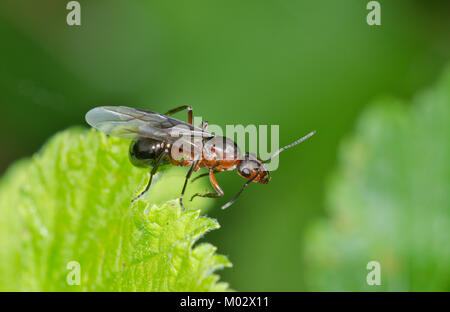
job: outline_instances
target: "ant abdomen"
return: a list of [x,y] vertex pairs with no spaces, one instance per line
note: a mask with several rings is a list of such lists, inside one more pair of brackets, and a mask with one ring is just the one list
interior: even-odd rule
[[[164,151],[166,147],[164,142],[148,138],[141,138],[134,141],[130,144],[129,153],[129,157],[131,162],[134,166],[141,167],[154,167],[155,163],[158,158]],[[170,160],[166,159],[162,159],[160,165],[168,164]]]

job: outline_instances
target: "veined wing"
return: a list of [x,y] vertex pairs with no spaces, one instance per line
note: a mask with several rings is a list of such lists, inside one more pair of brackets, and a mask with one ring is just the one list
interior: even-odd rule
[[182,137],[213,137],[214,135],[190,124],[165,115],[149,111],[122,106],[101,106],[90,110],[85,117],[88,124],[106,134],[127,139],[135,139],[139,137],[150,138],[173,143]]

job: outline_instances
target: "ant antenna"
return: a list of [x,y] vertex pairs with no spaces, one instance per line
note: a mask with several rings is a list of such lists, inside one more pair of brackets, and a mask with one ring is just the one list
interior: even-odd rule
[[268,162],[277,156],[283,151],[296,145],[304,141],[309,138],[317,132],[315,131],[313,131],[303,137],[292,143],[283,147],[270,156],[271,157],[264,161],[263,162],[263,163],[267,163]]
[[259,175],[257,174],[255,174],[252,178],[245,182],[241,189],[234,198],[221,207],[223,209],[225,209],[232,205],[237,199],[248,185]]

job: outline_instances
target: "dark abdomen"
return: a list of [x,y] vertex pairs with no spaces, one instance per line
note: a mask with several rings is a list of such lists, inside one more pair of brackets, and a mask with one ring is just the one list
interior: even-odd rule
[[[155,162],[158,158],[165,150],[165,143],[157,140],[147,138],[144,138],[134,141],[130,144],[129,153],[129,157],[131,162],[134,166],[141,167],[153,167],[155,164]],[[169,163],[168,156],[161,160],[160,166]]]

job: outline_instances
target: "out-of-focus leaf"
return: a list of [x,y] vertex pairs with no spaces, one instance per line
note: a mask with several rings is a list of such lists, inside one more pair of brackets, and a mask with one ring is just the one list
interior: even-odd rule
[[[187,210],[182,212],[177,200],[167,200],[178,196],[184,180],[179,170],[168,169],[156,178],[148,196],[131,204],[131,200],[148,179],[147,171],[133,167],[128,160],[128,141],[108,137],[95,131],[87,132],[76,128],[59,134],[50,140],[40,153],[33,157],[15,164],[0,181],[0,280],[0,289],[12,291],[114,291],[119,290],[142,291],[205,291],[228,290],[227,284],[218,281],[218,277],[213,271],[231,265],[226,258],[215,253],[215,247],[206,243],[194,246],[195,242],[209,230],[217,229],[219,225],[215,220],[199,216],[201,207],[205,209],[210,202],[198,200],[196,209],[189,208],[194,203],[186,202]],[[80,285],[70,285],[67,280],[74,281],[74,267],[67,266],[75,260],[80,266]],[[190,186],[189,193],[203,191],[204,184],[197,182]],[[179,176],[178,182],[174,183],[174,179],[164,180],[172,176]]]
[[[379,101],[361,116],[353,135],[341,147],[338,170],[332,178],[328,190],[329,219],[317,224],[304,239],[309,286],[316,290],[370,290],[413,291],[450,290],[450,137],[450,70],[435,87],[417,96],[409,107],[395,100]],[[381,286],[369,286],[366,281],[368,261],[377,260],[381,266]]]

